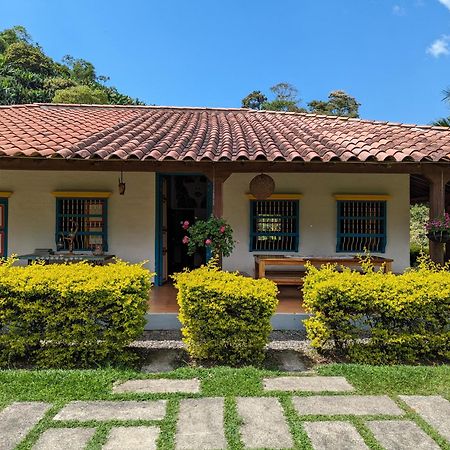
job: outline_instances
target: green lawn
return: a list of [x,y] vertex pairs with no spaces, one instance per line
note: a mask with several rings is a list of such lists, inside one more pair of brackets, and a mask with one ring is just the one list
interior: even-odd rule
[[[281,401],[298,449],[311,449],[301,424],[301,419],[294,410],[290,393],[265,393],[262,389],[262,377],[278,374],[249,367],[238,369],[220,367],[211,369],[199,369],[183,368],[160,376],[171,378],[187,378],[198,377],[202,382],[201,394],[190,395],[172,394],[159,395],[139,394],[128,394],[112,395],[110,390],[114,381],[135,378],[146,378],[140,372],[109,369],[64,371],[60,370],[30,371],[22,370],[0,371],[0,408],[14,401],[45,401],[54,403],[55,407],[48,413],[46,417],[19,448],[30,449],[41,432],[50,426],[52,416],[64,404],[72,400],[129,399],[150,399],[163,398],[168,399],[168,413],[164,421],[159,423],[161,430],[159,449],[173,449],[176,420],[180,399],[186,397],[219,396],[225,397],[225,423],[227,436],[232,450],[242,449],[239,433],[239,419],[236,412],[235,396],[277,396]],[[395,396],[399,394],[439,394],[450,400],[450,366],[424,367],[399,366],[379,367],[357,365],[337,364],[319,367],[316,372],[323,375],[344,375],[360,394],[388,394],[401,404]],[[99,449],[114,422],[100,424],[90,423],[86,425],[96,425],[98,429],[89,450]],[[354,417],[347,417],[353,422],[372,449],[380,449],[362,420]],[[448,445],[416,415],[409,411],[408,416],[414,420],[424,429],[429,432],[444,449],[450,449]],[[62,422],[58,426],[69,426],[80,425],[73,422],[67,423]],[[153,422],[129,422],[129,424],[148,423]],[[303,392],[297,395],[308,395]]]

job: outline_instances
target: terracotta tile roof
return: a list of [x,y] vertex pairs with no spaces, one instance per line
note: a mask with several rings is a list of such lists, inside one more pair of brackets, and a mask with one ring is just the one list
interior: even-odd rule
[[293,161],[416,161],[450,161],[450,129],[441,127],[420,126],[307,114],[258,111],[243,109],[219,109],[197,108],[34,104],[32,105],[0,106],[0,157],[70,158],[87,159],[227,161],[246,160]]

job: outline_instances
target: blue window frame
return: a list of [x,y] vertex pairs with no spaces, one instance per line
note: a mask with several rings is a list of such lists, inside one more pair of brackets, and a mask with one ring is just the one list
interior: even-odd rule
[[342,201],[337,201],[337,252],[365,252],[384,253],[387,241],[386,232],[386,201],[370,200],[344,200]]
[[67,240],[63,238],[76,231],[76,238],[74,244],[74,250],[87,251],[93,251],[97,245],[101,245],[104,251],[108,251],[107,232],[107,199],[103,198],[64,198],[56,198],[56,234],[55,239],[58,250],[67,250]]
[[299,200],[272,200],[250,200],[250,251],[254,252],[258,251],[267,252],[278,251],[297,252],[299,244]]
[[7,244],[8,226],[7,228],[8,220],[8,198],[0,198],[0,257],[7,257]]

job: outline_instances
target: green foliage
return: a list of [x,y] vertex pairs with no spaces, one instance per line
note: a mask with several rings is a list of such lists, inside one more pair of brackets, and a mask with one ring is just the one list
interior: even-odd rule
[[54,103],[82,104],[108,104],[108,97],[104,91],[100,89],[96,89],[89,86],[82,85],[78,85],[56,91],[52,101]]
[[[36,45],[24,27],[17,26],[0,32],[0,104],[19,104],[39,102],[52,102],[57,92],[64,89],[65,93],[58,92],[58,102],[67,103],[86,103],[143,105],[143,103],[126,95],[119,93],[115,87],[103,85],[109,78],[104,76],[97,76],[95,68],[93,64],[83,59],[77,59],[71,56],[65,56],[61,64],[46,55],[40,47]],[[78,89],[65,90],[76,87]]]
[[252,91],[252,92],[242,99],[242,106],[243,108],[247,108],[259,110],[263,109],[263,104],[268,100],[266,96],[260,91]]
[[350,117],[355,118],[359,117],[359,107],[360,105],[355,98],[349,95],[345,92],[341,90],[337,90],[330,93],[328,97],[328,101],[324,101],[314,100],[308,103],[309,112],[319,114]]
[[37,264],[25,267],[13,267],[10,260],[0,265],[0,365],[7,366],[23,359],[40,367],[88,367],[107,364],[128,362],[130,355],[123,349],[143,332],[149,292],[151,274],[140,265],[132,265],[119,261],[115,264],[93,267],[85,263],[66,265],[43,265]]
[[187,220],[182,223],[182,227],[186,230],[187,234],[183,239],[183,243],[188,245],[188,254],[192,255],[200,248],[209,248],[215,257],[225,256],[226,257],[230,256],[234,248],[235,243],[232,236],[233,230],[225,219],[212,216],[205,220],[197,220],[191,226]]
[[233,364],[245,362],[260,362],[264,356],[264,347],[267,342],[271,329],[270,320],[277,306],[277,287],[272,281],[265,279],[256,280],[233,273],[223,272],[212,265],[208,265],[195,270],[178,273],[173,277],[178,291],[178,302],[180,306],[179,318],[182,324],[183,339],[191,356],[198,359],[211,359],[222,363]]
[[309,266],[304,285],[304,306],[314,315],[305,321],[308,336],[312,341],[312,345],[323,351],[330,348],[349,357],[353,360],[373,364],[388,364],[401,362],[414,363],[423,361],[450,360],[450,274],[447,267],[439,269],[422,256],[418,268],[398,276],[374,271],[369,262],[365,264],[365,273],[344,269],[340,272],[336,267],[330,265],[319,269]]
[[301,101],[298,96],[298,91],[296,87],[286,82],[282,82],[275,85],[270,88],[275,97],[269,101],[265,95],[260,91],[253,91],[242,100],[242,107],[260,110],[266,110],[292,112],[309,112],[317,114],[331,115],[351,117],[355,118],[359,116],[359,104],[354,97],[341,90],[337,90],[330,93],[327,101],[313,100],[308,103],[308,108],[306,109],[300,106]]

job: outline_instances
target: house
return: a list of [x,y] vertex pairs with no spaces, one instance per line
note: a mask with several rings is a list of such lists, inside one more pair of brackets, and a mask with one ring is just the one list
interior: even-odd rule
[[[179,222],[211,215],[224,216],[232,226],[237,244],[234,253],[223,261],[224,268],[253,274],[254,254],[342,255],[360,253],[365,247],[374,254],[393,259],[393,271],[401,271],[409,265],[409,206],[411,200],[430,200],[431,215],[439,215],[446,206],[446,185],[450,178],[450,131],[445,128],[402,124],[306,114],[234,109],[85,105],[33,104],[0,107],[0,255],[28,254],[38,248],[67,249],[65,237],[76,228],[75,250],[101,250],[133,262],[147,260],[149,268],[157,273],[156,284],[163,284],[171,273],[205,261],[204,253],[189,258],[181,241],[184,233]],[[257,174],[268,174],[275,182],[274,194],[265,200],[256,200],[249,195],[249,183]],[[442,262],[444,258],[443,244],[431,243],[431,255],[435,261]],[[119,181],[125,182],[125,194],[119,195]]]

